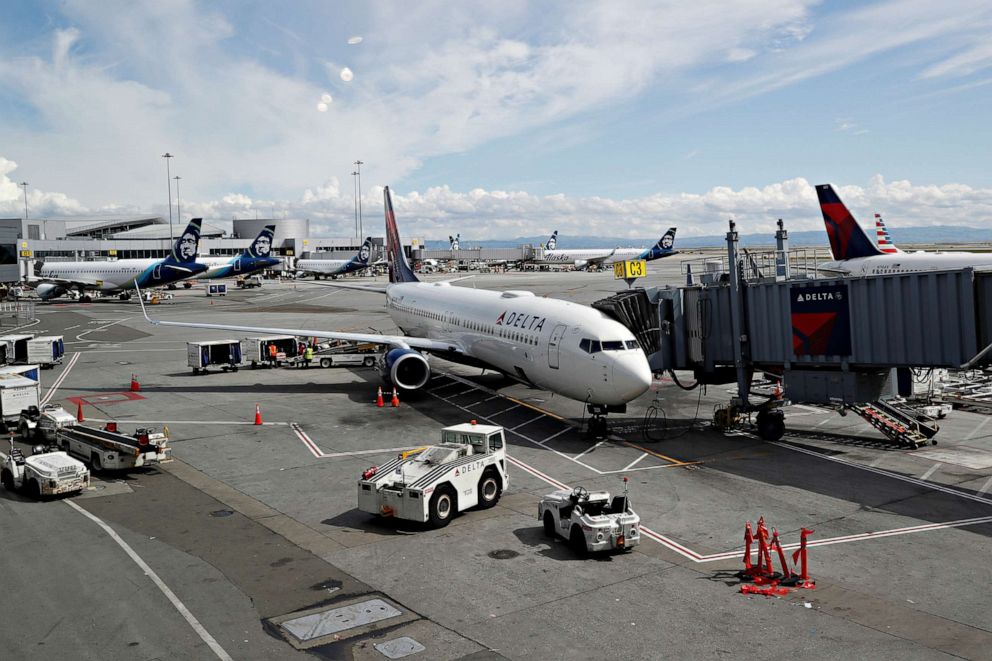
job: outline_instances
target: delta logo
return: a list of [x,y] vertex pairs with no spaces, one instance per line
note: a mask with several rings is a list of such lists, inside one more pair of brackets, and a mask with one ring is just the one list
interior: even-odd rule
[[504,311],[496,320],[495,325],[512,327],[530,331],[538,332],[543,328],[546,318],[527,314]]
[[843,300],[843,294],[839,292],[834,292],[828,291],[826,292],[821,292],[799,293],[796,300],[797,302],[828,301],[838,301]]

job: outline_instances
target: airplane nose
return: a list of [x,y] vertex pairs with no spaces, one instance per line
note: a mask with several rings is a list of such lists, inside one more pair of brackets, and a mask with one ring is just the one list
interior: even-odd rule
[[631,352],[627,355],[620,357],[615,361],[613,369],[613,378],[615,390],[619,399],[624,403],[634,400],[649,389],[652,383],[652,373],[646,357],[640,352],[635,353]]

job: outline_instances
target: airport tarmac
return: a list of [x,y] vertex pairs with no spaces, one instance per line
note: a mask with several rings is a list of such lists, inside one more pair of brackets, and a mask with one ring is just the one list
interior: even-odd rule
[[[74,412],[81,401],[88,424],[116,420],[125,428],[169,425],[175,461],[159,469],[99,476],[82,497],[33,503],[16,494],[0,493],[0,546],[8,574],[0,647],[8,658],[152,659],[193,658],[267,659],[314,655],[320,658],[531,659],[770,657],[988,658],[991,647],[992,426],[988,416],[956,410],[943,422],[937,445],[913,451],[890,447],[861,419],[802,405],[787,409],[787,436],[771,444],[744,432],[723,434],[709,428],[713,407],[729,399],[730,385],[685,392],[664,377],[624,415],[610,417],[611,439],[597,443],[581,434],[582,404],[517,384],[495,374],[439,361],[425,393],[394,408],[373,405],[379,374],[368,368],[252,369],[194,376],[186,364],[185,342],[238,335],[147,325],[136,302],[38,305],[39,322],[28,331],[65,334],[65,365],[43,374],[44,396]],[[438,441],[440,427],[469,420],[502,425],[508,432],[511,483],[497,508],[467,512],[439,531],[375,518],[356,511],[356,481],[363,470],[392,458],[399,450]],[[396,332],[379,296],[300,280],[207,299],[201,285],[149,309],[154,317],[279,327]],[[566,485],[618,491],[629,476],[632,501],[646,529],[644,542],[630,554],[580,560],[560,541],[546,539],[535,514],[539,496]],[[778,530],[790,554],[802,528],[812,529],[809,567],[817,587],[774,598],[738,593],[744,523],[761,517]],[[589,304],[623,287],[607,273],[517,273],[478,276],[457,286],[523,289]],[[682,282],[675,259],[652,263],[643,285]],[[665,421],[644,433],[647,412]],[[132,372],[138,375],[141,392],[127,393]],[[266,424],[252,425],[257,402]]]

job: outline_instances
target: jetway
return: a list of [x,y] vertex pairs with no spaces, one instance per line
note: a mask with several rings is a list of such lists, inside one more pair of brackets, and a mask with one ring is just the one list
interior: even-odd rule
[[[788,249],[786,232],[780,221],[777,250],[760,258],[737,251],[737,235],[732,221],[727,236],[728,258],[720,272],[709,263],[704,284],[694,284],[690,269],[686,286],[630,290],[593,304],[629,327],[642,342],[654,372],[691,370],[700,384],[738,383],[738,395],[728,406],[725,423],[732,424],[738,416],[758,412],[758,428],[763,437],[778,437],[784,429],[779,405],[772,401],[751,402],[750,381],[756,371],[781,377],[785,397],[792,401],[845,407],[877,402],[889,389],[893,368],[972,368],[992,365],[992,272],[965,269],[857,277],[816,278],[810,271],[792,272],[798,261]],[[773,268],[757,268],[758,263],[774,264]]]

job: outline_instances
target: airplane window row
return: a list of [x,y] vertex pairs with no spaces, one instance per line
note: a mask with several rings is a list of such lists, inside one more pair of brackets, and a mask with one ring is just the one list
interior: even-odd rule
[[[491,335],[508,338],[515,341],[537,346],[539,342],[538,337],[527,334],[514,329],[499,327],[470,320],[451,319],[448,323]],[[414,308],[406,308],[416,315],[439,321],[444,321],[444,315]],[[396,305],[397,309],[402,306]]]

